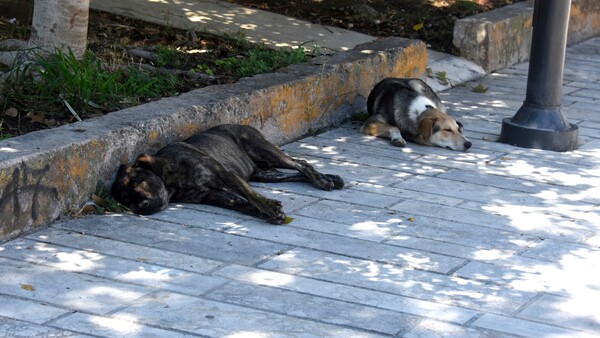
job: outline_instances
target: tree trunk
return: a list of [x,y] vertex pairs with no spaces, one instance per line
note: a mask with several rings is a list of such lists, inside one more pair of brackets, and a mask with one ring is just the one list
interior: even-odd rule
[[35,0],[33,13],[31,37],[29,43],[30,47],[38,47],[45,51],[53,51],[54,48],[60,48],[64,53],[70,48],[77,58],[81,58],[86,47],[89,11],[89,0]]

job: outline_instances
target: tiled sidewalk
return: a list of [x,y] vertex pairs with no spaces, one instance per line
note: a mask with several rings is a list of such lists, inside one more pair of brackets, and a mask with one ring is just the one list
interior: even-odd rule
[[[225,209],[196,205],[177,205],[151,218],[122,215],[92,216],[56,224],[47,229],[0,245],[0,336],[55,336],[156,337],[179,336],[244,337],[365,337],[369,336],[424,337],[436,336],[475,337],[516,336],[543,337],[576,337],[600,335],[600,96],[600,37],[568,48],[563,104],[570,121],[579,125],[581,146],[577,151],[562,153],[517,148],[496,143],[502,118],[513,115],[523,102],[527,68],[525,63],[440,94],[453,114],[463,122],[474,146],[467,154],[411,144],[406,149],[394,148],[384,140],[362,136],[354,123],[282,147],[289,153],[310,160],[323,171],[344,176],[349,186],[342,191],[324,192],[303,184],[254,184],[261,192],[283,201],[287,213],[296,219],[286,226],[273,226]],[[485,93],[474,93],[471,88],[479,83],[490,89]]]

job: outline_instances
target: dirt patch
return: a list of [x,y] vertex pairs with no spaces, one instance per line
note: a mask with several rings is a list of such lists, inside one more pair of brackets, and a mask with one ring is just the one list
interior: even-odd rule
[[233,3],[278,13],[318,24],[328,25],[382,37],[395,36],[418,39],[427,43],[431,48],[443,52],[456,54],[457,52],[452,44],[454,22],[458,19],[487,11],[524,0],[320,0],[225,0]]
[[[273,56],[268,48],[250,45],[243,36],[221,36],[177,29],[166,26],[161,26],[109,13],[91,10],[89,19],[88,42],[89,59],[85,58],[82,63],[89,63],[91,67],[72,71],[65,70],[71,66],[76,67],[75,62],[69,62],[69,55],[59,55],[59,67],[44,67],[36,76],[42,79],[43,88],[36,88],[41,81],[9,82],[0,83],[0,139],[43,129],[47,129],[74,122],[79,118],[84,119],[99,116],[110,112],[211,85],[233,83],[241,77],[263,72],[271,72],[289,63],[305,62],[311,57],[300,51],[284,50]],[[58,86],[78,85],[77,80],[65,73],[89,73],[96,78],[101,71],[109,73],[99,80],[103,89],[90,88],[64,96],[44,87]],[[29,36],[29,23],[0,17],[0,40],[11,38],[27,40]],[[125,82],[125,89],[109,88],[116,82]],[[128,89],[132,89],[132,94],[125,95]],[[60,82],[52,80],[65,76]],[[0,68],[0,74],[9,70]],[[100,66],[94,68],[97,61]],[[97,91],[90,95],[89,91]]]

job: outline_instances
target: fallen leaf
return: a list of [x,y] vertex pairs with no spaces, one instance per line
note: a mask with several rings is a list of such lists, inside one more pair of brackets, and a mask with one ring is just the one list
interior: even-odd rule
[[28,284],[20,284],[20,287],[25,290],[30,291],[35,291],[35,289],[32,285]]
[[481,83],[472,89],[473,92],[480,93],[485,93],[490,88],[486,87],[484,87]]
[[507,161],[512,159],[508,157],[500,157],[500,160]]
[[423,29],[424,25],[424,23],[420,22],[422,23],[420,23],[413,25],[412,29],[415,31],[419,31],[419,30]]
[[17,117],[19,114],[18,110],[16,108],[12,107],[10,108],[9,108],[4,111],[4,115],[11,117]]
[[291,223],[294,219],[294,218],[286,216],[283,221],[283,224],[287,224]]
[[413,217],[409,217],[407,220],[410,222],[413,222],[415,219]]
[[92,214],[96,212],[96,206],[92,204],[87,204],[85,205],[84,205],[80,212],[82,215],[85,214]]
[[142,257],[138,257],[137,260],[137,261],[144,262],[145,262],[149,259]]
[[44,121],[44,116],[40,114],[36,114],[33,112],[29,112],[27,115],[27,116],[31,121],[32,122],[43,123]]
[[93,194],[91,198],[93,203],[97,205],[101,205],[105,204],[105,203],[104,199],[99,196],[95,194]]

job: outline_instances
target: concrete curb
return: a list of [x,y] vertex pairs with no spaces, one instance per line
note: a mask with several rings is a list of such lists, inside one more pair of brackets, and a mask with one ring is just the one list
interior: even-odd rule
[[312,64],[295,65],[278,72],[243,79],[235,84],[206,87],[174,97],[112,113],[105,116],[54,129],[32,133],[0,142],[0,212],[3,216],[0,225],[0,240],[6,240],[36,229],[64,215],[78,210],[90,197],[98,180],[110,181],[119,163],[128,161],[141,152],[151,152],[167,144],[218,124],[229,123],[250,124],[260,129],[270,141],[279,144],[340,123],[354,113],[365,109],[365,100],[373,85],[385,76],[418,77],[424,74],[427,62],[426,47],[422,41],[397,38],[388,38],[360,45],[350,51],[317,58]]

